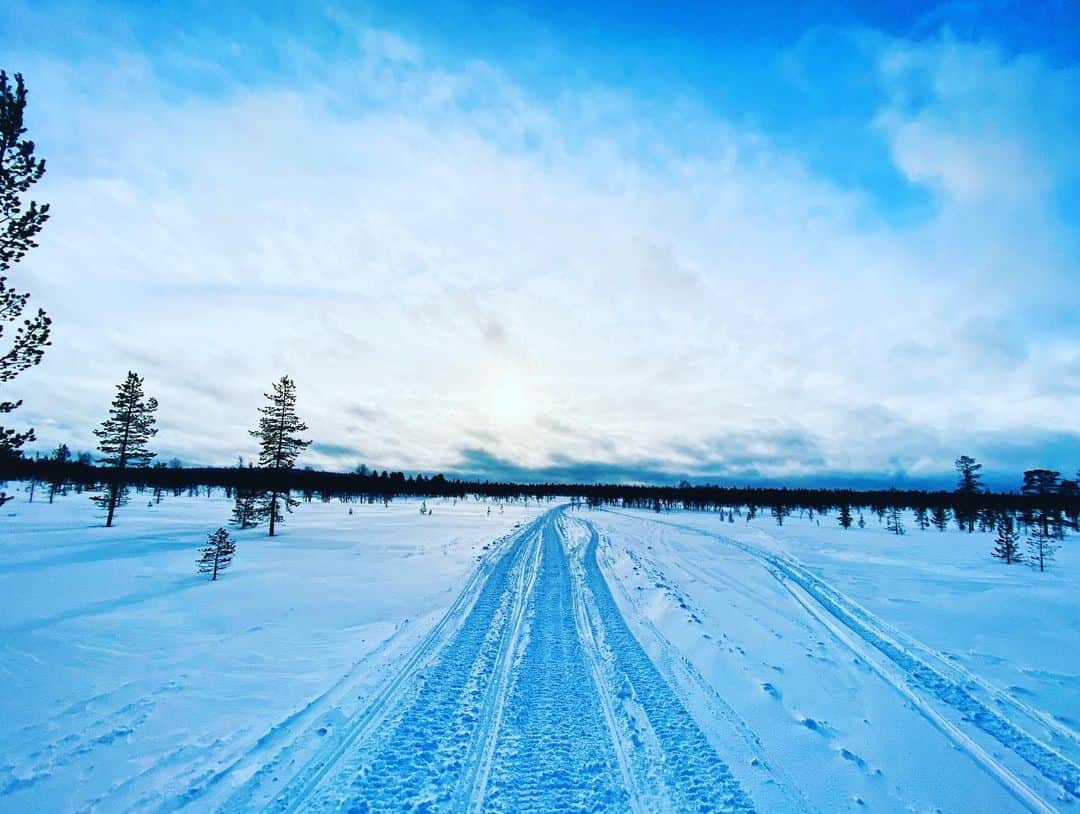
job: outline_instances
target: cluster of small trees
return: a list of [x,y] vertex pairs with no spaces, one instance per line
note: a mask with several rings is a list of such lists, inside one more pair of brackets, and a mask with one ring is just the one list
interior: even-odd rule
[[[128,490],[125,475],[129,468],[145,467],[156,454],[150,451],[149,442],[157,433],[155,414],[158,404],[156,398],[145,396],[142,377],[131,371],[119,386],[107,417],[96,432],[102,457],[98,460],[113,473],[101,494],[91,498],[106,510],[106,527],[111,527],[118,507],[126,501]],[[273,383],[272,392],[265,395],[269,403],[261,407],[258,428],[251,433],[260,443],[260,466],[274,473],[292,468],[297,456],[310,442],[298,436],[308,428],[295,414],[296,386],[288,376]],[[297,505],[288,488],[276,485],[272,489],[237,491],[233,519],[243,528],[250,528],[265,519],[269,519],[269,536],[275,535],[275,524],[283,521],[282,509],[290,511]],[[210,573],[213,582],[230,563],[235,553],[235,544],[223,527],[211,534],[197,564],[200,573]],[[60,458],[66,448],[57,452]]]
[[[269,536],[274,536],[276,525],[284,521],[283,511],[291,512],[298,504],[288,487],[278,475],[291,470],[297,457],[311,442],[300,437],[308,428],[296,415],[296,385],[287,375],[272,384],[272,392],[265,394],[268,403],[260,408],[258,427],[250,433],[260,442],[259,466],[272,477],[269,489],[240,489],[236,491],[233,521],[242,528],[249,528],[269,520]],[[111,527],[117,507],[125,503],[128,491],[127,470],[145,466],[157,455],[149,450],[149,442],[157,433],[155,413],[159,402],[143,393],[143,378],[130,370],[124,381],[119,385],[108,416],[96,432],[102,457],[98,460],[112,473],[103,493],[92,498],[106,510],[106,527]]]

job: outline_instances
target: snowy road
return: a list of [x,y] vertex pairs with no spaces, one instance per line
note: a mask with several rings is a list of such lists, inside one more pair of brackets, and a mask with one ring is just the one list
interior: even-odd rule
[[626,625],[596,562],[597,535],[558,509],[539,518],[503,544],[471,600],[455,606],[369,706],[346,723],[280,787],[274,779],[288,763],[289,746],[272,764],[274,770],[259,772],[226,803],[222,810],[317,811],[753,811],[751,802]]

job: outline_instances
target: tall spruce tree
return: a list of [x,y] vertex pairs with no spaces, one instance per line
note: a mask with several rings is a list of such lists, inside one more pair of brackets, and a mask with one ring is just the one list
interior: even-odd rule
[[227,530],[222,527],[208,535],[207,545],[203,548],[197,564],[199,573],[211,574],[211,581],[216,581],[218,574],[230,565],[236,549],[235,543],[231,539]]
[[982,477],[981,473],[982,465],[970,456],[962,455],[955,462],[958,478],[956,493],[959,499],[954,511],[956,522],[961,528],[965,527],[970,534],[974,531],[974,525],[979,513],[974,505],[974,497],[982,492]]
[[1015,530],[1012,517],[1006,514],[1002,514],[997,521],[998,532],[995,542],[995,546],[991,553],[993,557],[1003,560],[1007,564],[1023,561],[1023,556],[1019,548],[1019,533]]
[[[13,88],[5,71],[0,70],[0,343],[0,383],[10,382],[25,370],[39,363],[49,342],[51,320],[41,308],[33,316],[23,317],[30,296],[8,287],[6,273],[31,249],[37,246],[35,238],[49,217],[49,206],[32,200],[24,204],[23,197],[45,173],[45,161],[34,156],[34,141],[25,138],[24,114],[27,94],[22,75],[15,73]],[[35,439],[33,430],[18,431],[0,426],[0,458],[17,458],[24,444]],[[0,415],[12,413],[22,402],[0,399]],[[11,498],[0,491],[0,506]],[[5,337],[5,332],[13,329],[15,334]]]
[[129,371],[125,380],[117,386],[117,394],[112,403],[109,416],[95,432],[100,440],[99,449],[103,454],[99,461],[113,469],[113,474],[104,494],[93,498],[96,502],[107,509],[106,527],[111,527],[117,506],[122,502],[125,490],[124,471],[130,467],[144,466],[156,455],[148,450],[148,442],[157,433],[154,414],[159,404],[154,397],[146,397],[143,391],[143,379],[134,372]]
[[1024,520],[1028,525],[1038,524],[1047,536],[1060,538],[1063,534],[1063,522],[1060,508],[1052,503],[1053,496],[1058,495],[1060,491],[1060,472],[1046,469],[1035,469],[1023,472],[1022,494],[1034,498],[1034,505],[1025,509]]
[[288,376],[283,376],[280,380],[272,384],[272,393],[263,394],[269,403],[261,408],[258,429],[251,431],[251,435],[259,440],[260,446],[259,465],[270,471],[271,488],[258,500],[260,516],[269,517],[269,536],[274,536],[276,523],[283,522],[282,506],[290,512],[300,503],[291,498],[291,492],[283,477],[293,466],[297,457],[312,441],[300,439],[299,433],[307,432],[308,427],[295,415],[296,385]]

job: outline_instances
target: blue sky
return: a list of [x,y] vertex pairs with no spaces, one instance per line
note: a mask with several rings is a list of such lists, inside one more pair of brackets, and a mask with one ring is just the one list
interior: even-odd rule
[[161,401],[159,449],[190,461],[225,462],[252,451],[246,433],[262,390],[283,371],[295,376],[315,445],[309,462],[539,477],[692,478],[732,481],[935,483],[961,452],[980,457],[1008,483],[1031,465],[1080,468],[1080,338],[1075,306],[1080,289],[1080,13],[1073,3],[745,4],[753,8],[635,3],[425,4],[16,3],[0,9],[0,65],[24,72],[31,90],[30,127],[50,170],[39,191],[56,211],[39,248],[16,273],[56,320],[55,349],[16,386],[44,447],[62,440],[88,449],[113,384],[134,367]]

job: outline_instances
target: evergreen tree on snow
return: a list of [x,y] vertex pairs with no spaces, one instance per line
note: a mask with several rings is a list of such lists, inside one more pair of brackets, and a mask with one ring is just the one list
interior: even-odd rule
[[886,517],[886,530],[897,535],[903,535],[905,531],[902,520],[901,513],[898,507],[894,506],[888,510]]
[[1030,525],[1038,524],[1046,536],[1061,538],[1063,524],[1060,507],[1048,505],[1049,499],[1060,493],[1060,472],[1044,469],[1027,470],[1023,474],[1022,494],[1035,498],[1037,502],[1034,507],[1025,510],[1024,521]]
[[931,522],[941,533],[947,530],[949,519],[949,511],[945,506],[937,505],[931,508]]
[[1031,528],[1031,533],[1027,540],[1028,558],[1029,564],[1041,572],[1045,571],[1048,564],[1052,562],[1059,547],[1051,533],[1047,532],[1041,524],[1037,523]]
[[914,513],[916,524],[919,526],[920,530],[925,530],[929,527],[930,523],[927,510],[923,505],[915,508]]
[[850,528],[853,522],[853,519],[850,504],[845,503],[840,506],[838,518],[838,521],[841,527],[846,530]]
[[1080,531],[1080,483],[1076,480],[1063,479],[1059,484],[1058,493],[1066,499],[1066,505],[1065,514],[1069,525],[1073,531]]
[[157,433],[154,414],[159,404],[154,397],[146,397],[143,391],[143,379],[133,372],[129,371],[125,380],[117,388],[117,393],[112,403],[109,416],[95,432],[99,439],[99,449],[103,454],[99,461],[113,469],[113,475],[103,495],[94,497],[95,502],[107,509],[106,527],[111,527],[117,506],[122,502],[125,489],[123,479],[125,470],[130,467],[144,466],[156,455],[148,450],[148,442]]
[[229,566],[235,553],[236,547],[225,528],[220,528],[209,534],[206,547],[202,551],[197,566],[199,573],[211,574],[211,580],[216,581],[218,574]]
[[259,524],[259,509],[257,504],[259,493],[254,490],[237,488],[235,493],[234,506],[230,521],[242,529],[249,529]]
[[778,526],[783,526],[784,517],[788,515],[788,510],[786,506],[779,503],[771,507],[771,513],[775,520]]
[[1022,561],[1023,556],[1019,548],[1019,533],[1015,530],[1012,517],[1003,514],[998,520],[998,532],[995,542],[995,547],[991,553],[993,557],[1003,560],[1006,564]]
[[978,514],[971,504],[973,497],[982,492],[982,464],[977,463],[974,458],[963,454],[955,462],[958,478],[956,493],[961,499],[955,513],[957,524],[963,531],[964,527],[970,533],[974,531],[974,524]]
[[[27,251],[37,246],[35,238],[49,217],[49,204],[39,205],[33,199],[24,205],[23,196],[45,173],[45,161],[34,156],[34,141],[25,138],[24,114],[27,94],[21,74],[15,73],[13,88],[5,71],[0,71],[0,337],[7,349],[0,348],[0,383],[10,382],[25,370],[38,364],[49,342],[51,320],[41,308],[31,316],[23,316],[30,295],[8,288],[6,274],[11,266],[23,258]],[[0,426],[0,458],[19,458],[23,444],[34,440],[33,430],[19,431]],[[0,416],[13,412],[22,402],[0,399]],[[0,505],[11,499],[0,490]],[[13,331],[5,338],[5,331]]]
[[49,503],[53,503],[54,499],[57,494],[63,495],[67,493],[67,488],[63,475],[62,466],[70,462],[72,457],[70,449],[67,444],[61,443],[54,451],[51,459],[58,464],[50,480]]
[[289,512],[300,504],[291,497],[290,489],[283,482],[283,477],[293,466],[297,457],[312,441],[300,439],[299,434],[307,431],[307,426],[295,415],[296,385],[288,376],[284,376],[272,384],[272,393],[264,394],[269,403],[260,408],[261,415],[258,429],[251,431],[251,435],[259,440],[261,449],[259,459],[260,466],[271,470],[272,489],[260,496],[258,502],[259,516],[269,518],[269,536],[274,536],[276,523],[283,522],[282,507]]

